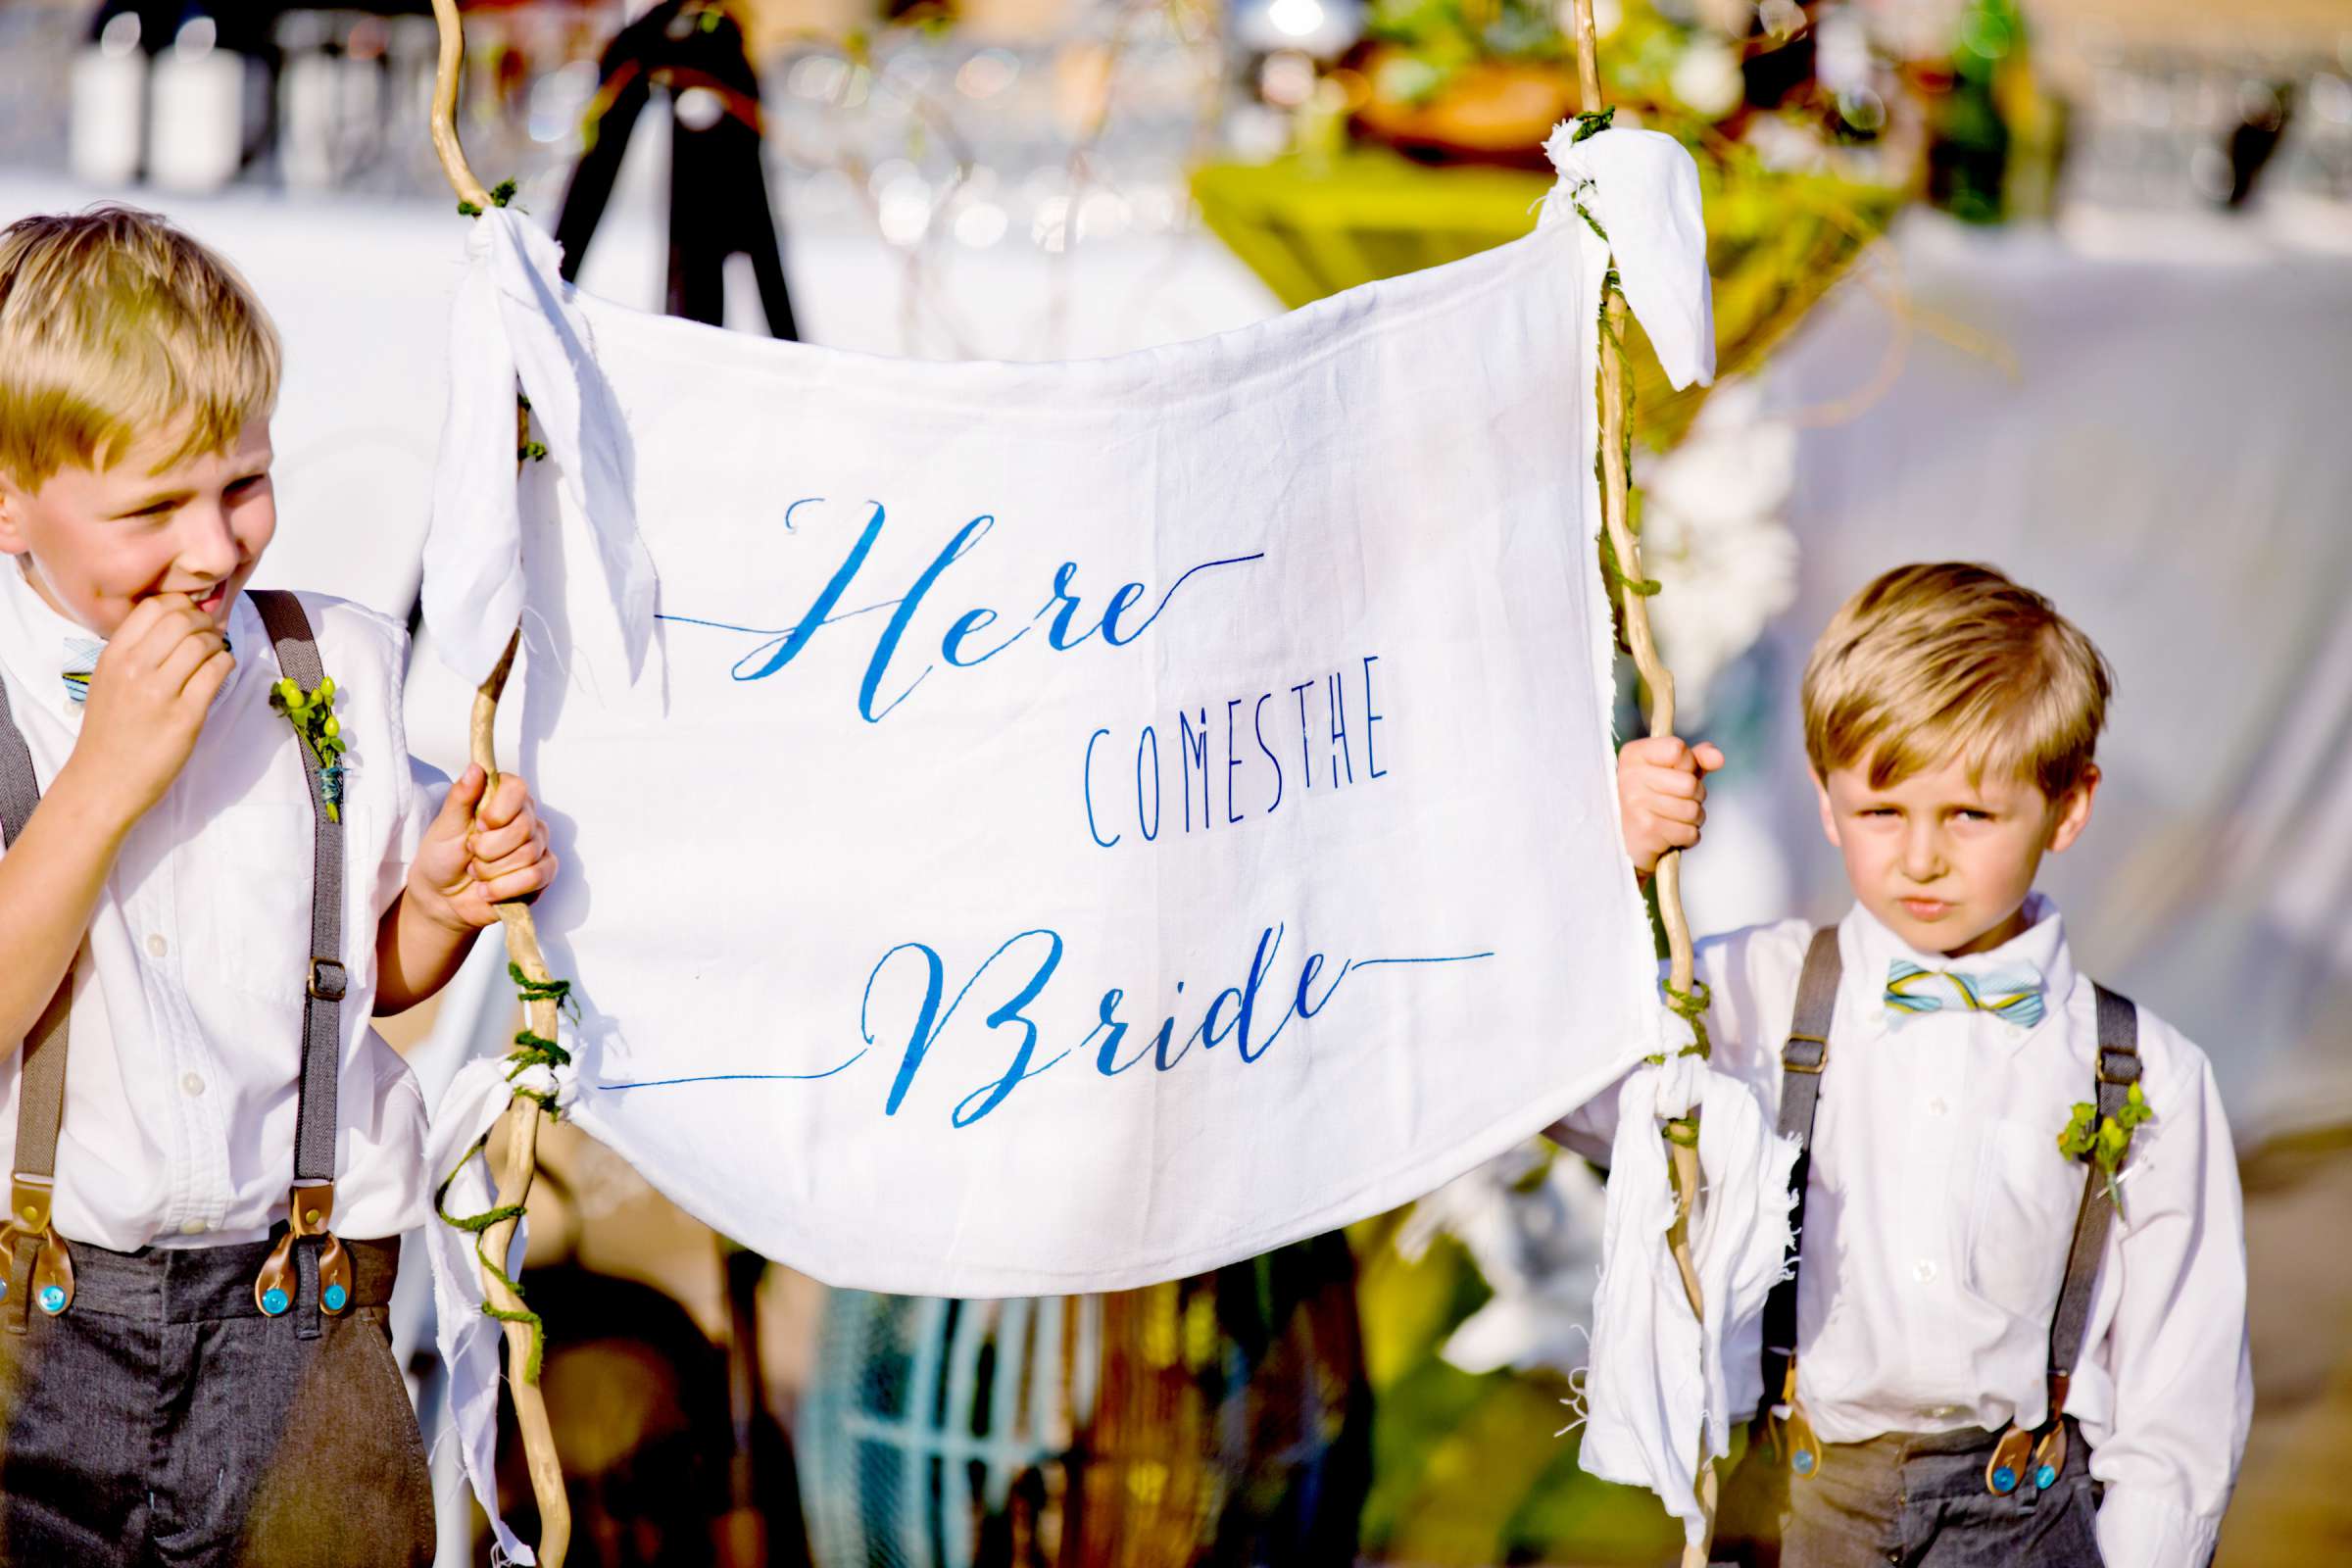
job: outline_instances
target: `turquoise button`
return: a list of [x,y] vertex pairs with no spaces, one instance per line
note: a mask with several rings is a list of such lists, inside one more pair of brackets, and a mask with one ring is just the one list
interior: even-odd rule
[[334,1284],[327,1287],[323,1294],[323,1306],[329,1312],[339,1312],[344,1306],[347,1299],[347,1292],[341,1284]]
[[66,1293],[60,1286],[50,1285],[41,1289],[37,1298],[38,1303],[45,1312],[54,1315],[63,1311],[67,1304]]
[[2018,1484],[2018,1477],[2014,1469],[2008,1466],[2001,1466],[1994,1470],[1991,1477],[1992,1486],[1996,1492],[2005,1494],[2014,1491]]
[[1809,1475],[1815,1467],[1816,1457],[1814,1453],[1808,1450],[1799,1450],[1792,1457],[1792,1467],[1799,1475]]
[[282,1314],[287,1310],[289,1302],[286,1294],[282,1289],[272,1288],[264,1294],[261,1304],[266,1313],[272,1316]]
[[2056,1467],[2046,1463],[2037,1468],[2034,1474],[2034,1484],[2037,1489],[2047,1491],[2059,1477]]

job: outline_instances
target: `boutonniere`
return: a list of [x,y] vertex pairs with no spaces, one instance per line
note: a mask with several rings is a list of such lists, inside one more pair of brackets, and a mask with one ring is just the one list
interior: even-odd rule
[[2057,1138],[2058,1149],[2069,1157],[2088,1160],[2106,1173],[2110,1195],[2121,1200],[2116,1185],[2135,1128],[2156,1116],[2137,1081],[2130,1085],[2119,1112],[2101,1118],[2093,1102],[2075,1102],[2068,1121]]
[[339,821],[339,808],[343,796],[343,768],[341,758],[347,747],[332,709],[336,688],[332,677],[322,677],[318,688],[306,694],[290,676],[276,681],[270,696],[271,707],[287,716],[303,746],[318,767],[323,802],[328,819]]

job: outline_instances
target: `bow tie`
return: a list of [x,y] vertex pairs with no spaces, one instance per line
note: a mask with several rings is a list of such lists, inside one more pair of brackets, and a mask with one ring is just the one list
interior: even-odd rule
[[1884,1001],[1891,1022],[1899,1024],[1912,1016],[1950,1008],[1990,1012],[2021,1028],[2031,1028],[2044,1017],[2044,978],[2030,964],[2016,963],[1976,972],[1929,970],[1901,958],[1890,961]]
[[65,640],[65,649],[62,675],[68,697],[75,705],[85,704],[91,678],[98,660],[106,646],[104,642],[87,638],[70,637]]
[[75,706],[84,706],[97,662],[107,646],[103,641],[82,637],[69,637],[64,640],[62,677],[68,698]]

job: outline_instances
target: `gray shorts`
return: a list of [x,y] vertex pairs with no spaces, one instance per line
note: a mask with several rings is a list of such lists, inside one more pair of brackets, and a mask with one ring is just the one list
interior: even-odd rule
[[1998,1436],[1979,1428],[1938,1434],[1888,1434],[1862,1444],[1825,1445],[1818,1472],[1812,1479],[1793,1479],[1751,1431],[1748,1453],[1725,1488],[1716,1561],[1760,1568],[2103,1568],[2094,1530],[2098,1489],[2088,1474],[2088,1446],[2069,1417],[2067,1467],[2047,1493],[2024,1484],[2008,1496],[1986,1488],[1984,1471]]
[[390,1568],[430,1563],[434,1541],[430,1481],[417,1423],[391,1351],[385,1309],[398,1260],[397,1241],[346,1242],[355,1269],[354,1305],[336,1318],[317,1312],[317,1267],[306,1263],[293,1311],[269,1319],[255,1305],[252,1287],[271,1244],[123,1253],[73,1243],[75,1293],[70,1309],[53,1319],[35,1310],[24,1335],[0,1331],[0,1563],[87,1565]]

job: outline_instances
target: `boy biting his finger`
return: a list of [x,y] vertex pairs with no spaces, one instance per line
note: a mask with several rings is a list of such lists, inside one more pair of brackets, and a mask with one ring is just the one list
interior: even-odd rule
[[421,1096],[368,1019],[428,999],[453,976],[497,905],[546,888],[556,866],[523,781],[469,769],[433,811],[400,725],[406,634],[374,612],[319,596],[243,591],[276,529],[269,428],[278,378],[278,341],[261,306],[227,264],[151,214],[110,207],[79,216],[25,219],[0,233],[0,1041],[25,1043],[0,1066],[0,1134],[12,1155],[0,1336],[0,1557],[17,1562],[377,1565],[428,1562],[435,1538],[423,1449],[385,1327],[399,1234],[428,1217]]

